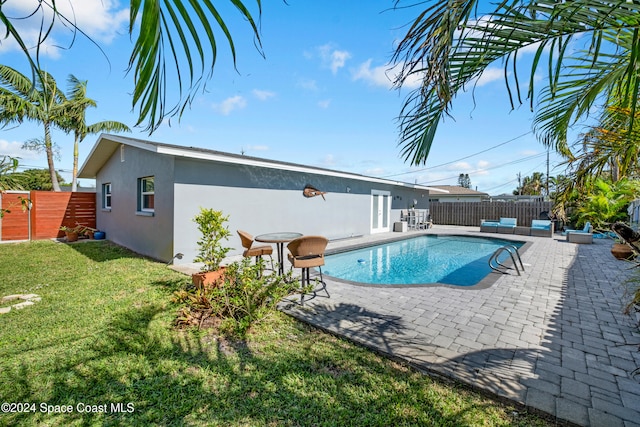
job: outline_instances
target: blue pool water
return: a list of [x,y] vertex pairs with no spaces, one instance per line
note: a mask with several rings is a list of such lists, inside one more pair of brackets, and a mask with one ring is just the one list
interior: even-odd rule
[[[326,256],[323,273],[338,279],[365,284],[386,285],[402,285],[438,283],[461,286],[474,286],[492,271],[488,264],[488,259],[500,247],[508,244],[520,247],[525,243],[501,239],[450,235],[445,236],[427,235]],[[502,256],[499,261],[505,261]]]

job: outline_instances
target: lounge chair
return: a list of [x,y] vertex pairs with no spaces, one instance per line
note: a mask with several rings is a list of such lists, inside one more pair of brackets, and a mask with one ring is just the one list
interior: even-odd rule
[[592,227],[589,221],[587,221],[584,226],[583,229],[577,230],[579,229],[565,229],[562,233],[562,235],[566,235],[571,232],[576,233],[591,233],[592,231]]
[[566,235],[567,242],[575,243],[588,244],[593,243],[593,237],[591,224],[587,221],[584,226],[582,230],[575,230],[569,229],[562,233]]
[[491,232],[493,233],[497,232],[497,227],[499,223],[499,221],[487,220],[481,220],[480,231],[483,232]]
[[517,218],[500,218],[500,220],[497,226],[497,232],[501,234],[514,234],[515,229],[517,225]]
[[554,223],[550,220],[532,220],[530,231],[530,236],[545,237],[553,237],[554,233]]

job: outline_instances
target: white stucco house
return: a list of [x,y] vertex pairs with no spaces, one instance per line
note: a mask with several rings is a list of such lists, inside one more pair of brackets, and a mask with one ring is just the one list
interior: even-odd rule
[[[185,256],[175,264],[192,262],[197,252],[198,231],[193,219],[201,207],[220,210],[229,217],[228,226],[233,235],[227,244],[235,249],[228,255],[240,254],[243,248],[235,230],[242,229],[254,235],[280,231],[293,231],[305,234],[320,234],[332,239],[389,231],[393,230],[393,222],[400,220],[400,210],[409,208],[417,200],[417,209],[428,209],[429,192],[443,192],[425,186],[327,169],[191,147],[187,147],[107,134],[103,134],[98,139],[80,170],[78,177],[96,180],[97,213],[97,227],[106,232],[107,239],[147,256],[168,262],[179,252]],[[327,194],[309,198],[302,192],[308,184]]]

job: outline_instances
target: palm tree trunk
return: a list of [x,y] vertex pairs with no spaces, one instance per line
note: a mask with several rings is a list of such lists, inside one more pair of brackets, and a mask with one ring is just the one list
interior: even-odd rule
[[76,132],[75,134],[73,152],[73,161],[72,180],[72,184],[71,191],[73,192],[77,191],[77,178],[78,168],[79,146],[79,136]]
[[50,126],[48,122],[44,122],[45,138],[45,150],[47,158],[47,161],[51,179],[53,191],[60,192],[61,190],[57,177],[55,168],[54,163],[52,143],[50,131]]

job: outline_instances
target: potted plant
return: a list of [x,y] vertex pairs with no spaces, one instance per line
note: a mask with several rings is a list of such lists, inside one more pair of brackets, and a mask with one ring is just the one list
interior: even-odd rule
[[200,273],[192,275],[193,284],[199,287],[210,286],[220,282],[224,272],[224,268],[220,264],[232,248],[223,245],[223,241],[227,240],[231,234],[224,222],[228,221],[228,216],[224,216],[222,212],[209,208],[206,209],[201,207],[200,213],[193,218],[193,221],[197,223],[201,237],[197,242],[199,250],[198,255],[193,261],[199,263],[203,263]]
[[78,240],[80,231],[79,227],[73,227],[61,226],[60,229],[61,231],[65,232],[67,242],[74,242]]
[[636,257],[637,253],[632,242],[636,242],[640,240],[640,234],[622,222],[617,222],[611,225],[611,229],[615,235],[613,244],[611,250],[612,255],[616,258],[622,260],[631,260]]

